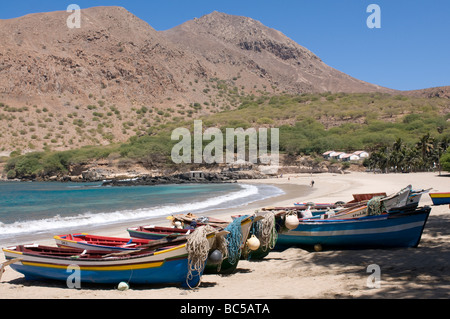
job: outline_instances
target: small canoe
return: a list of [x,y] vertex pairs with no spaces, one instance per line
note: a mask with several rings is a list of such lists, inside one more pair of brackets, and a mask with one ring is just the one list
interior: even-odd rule
[[429,193],[429,195],[434,205],[450,205],[450,192],[441,192],[437,193]]
[[[110,253],[103,251],[93,251],[36,245],[24,245],[2,248],[7,260],[17,260],[9,266],[16,271],[23,274],[27,280],[58,280],[67,281],[72,274],[74,269],[79,270],[78,276],[80,283],[118,284],[122,282],[138,284],[179,284],[185,287],[193,287],[198,284],[203,273],[203,268],[200,272],[196,271],[192,272],[189,266],[189,255],[186,243],[179,245],[173,245],[161,250],[142,250],[127,252]],[[206,235],[211,247],[215,237],[215,233]]]
[[195,228],[199,226],[209,225],[215,227],[220,228],[224,228],[228,226],[229,222],[224,220],[211,217],[201,216],[197,216],[191,213],[183,214],[173,215],[167,218],[172,221],[172,225],[175,226],[178,221],[182,228]]
[[64,248],[76,248],[84,250],[107,251],[124,251],[131,250],[129,251],[140,249],[144,245],[149,244],[150,240],[146,239],[126,238],[119,238],[113,237],[99,236],[83,233],[79,233],[77,234],[73,234],[59,235],[54,237],[56,242],[57,246]]
[[352,204],[365,203],[375,197],[385,197],[388,195],[384,192],[380,192],[382,193],[375,193],[357,194],[353,194],[353,200],[350,201],[346,203],[347,205]]
[[312,219],[308,220],[300,219],[298,227],[292,230],[286,230],[281,228],[277,243],[277,248],[283,248],[296,245],[305,246],[311,246],[318,245],[334,247],[350,248],[371,247],[417,247],[420,241],[422,233],[430,213],[431,208],[427,206],[411,211],[385,214],[377,216],[369,216],[352,219]]
[[351,207],[359,205],[362,203],[367,203],[371,199],[375,197],[385,197],[388,195],[384,192],[380,193],[373,193],[357,194],[353,194],[353,200],[347,202],[339,201],[335,203],[316,203],[312,202],[294,203],[294,206],[298,209],[304,210],[308,209],[308,207],[312,210],[322,210],[333,209],[341,207]]
[[177,237],[175,236],[189,235],[192,231],[192,229],[181,229],[170,227],[163,227],[150,225],[148,226],[141,226],[128,228],[127,230],[130,236],[130,237],[151,240],[156,240],[170,236]]

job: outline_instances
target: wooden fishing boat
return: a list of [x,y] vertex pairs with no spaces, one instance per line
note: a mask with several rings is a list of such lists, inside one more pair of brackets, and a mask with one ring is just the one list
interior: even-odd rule
[[[203,270],[191,272],[189,265],[189,255],[185,238],[185,243],[176,245],[166,243],[164,247],[145,249],[129,252],[110,253],[103,251],[93,251],[36,245],[22,245],[2,249],[7,260],[17,260],[9,266],[20,273],[24,274],[26,279],[33,280],[60,280],[67,281],[74,269],[79,270],[79,282],[86,283],[117,284],[121,282],[140,284],[180,284],[184,286],[193,287],[199,283]],[[216,233],[209,233],[206,237],[211,245]]]
[[441,192],[437,193],[429,193],[429,195],[434,205],[450,205],[450,192]]
[[340,207],[349,208],[366,204],[370,200],[377,197],[381,197],[383,201],[385,206],[388,210],[396,208],[406,206],[408,198],[412,191],[412,187],[413,186],[409,185],[396,193],[387,196],[386,192],[357,194],[353,194],[353,200],[347,202],[339,201],[335,203],[320,203],[318,204],[313,202],[301,203],[294,203],[295,209],[300,210],[304,210],[309,209],[313,210],[322,211],[330,209],[335,209]]
[[361,204],[361,205],[341,210],[333,211],[328,211],[316,217],[316,218],[327,219],[351,219],[358,218],[366,216],[368,216],[368,212],[367,205],[365,205]]
[[308,207],[311,209],[321,210],[325,210],[329,208],[335,208],[339,206],[340,202],[336,203],[323,203],[305,202],[296,202],[293,206],[300,210],[307,209]]
[[[432,188],[428,189],[416,190],[411,190],[411,191],[406,202],[406,206],[398,208],[396,210],[412,210],[416,209],[419,205],[422,195],[429,192]],[[393,212],[395,209],[392,209]]]
[[184,235],[188,235],[194,230],[190,229],[180,229],[172,227],[163,227],[151,225],[146,226],[141,226],[128,228],[127,230],[130,236],[130,237],[151,240],[156,240],[170,236],[174,237]]
[[126,238],[119,238],[113,237],[99,236],[83,233],[76,234],[72,234],[60,235],[54,237],[56,242],[57,246],[64,248],[76,248],[84,250],[107,251],[131,251],[139,249],[150,243],[150,240],[146,239]]
[[228,256],[224,259],[221,264],[217,265],[212,263],[208,260],[205,269],[205,274],[230,274],[234,272],[237,267],[239,261],[241,256],[242,250],[244,247],[248,238],[251,226],[252,226],[252,220],[251,216],[245,215],[235,219],[225,227],[225,231],[229,232],[226,237],[227,243]]
[[[172,227],[162,227],[153,225],[133,227],[127,229],[130,237],[143,239],[154,240],[160,239],[169,236],[174,236],[187,235],[189,234],[198,227],[209,225],[219,229],[223,229],[230,223],[216,218],[202,216],[198,217],[190,213],[188,214],[179,214],[166,218],[172,221]],[[174,226],[179,222],[179,227]]]
[[[163,238],[169,236],[177,236],[181,234],[190,234],[198,227],[209,225],[229,232],[226,237],[229,244],[227,248],[229,257],[225,258],[220,264],[213,263],[208,260],[204,273],[213,274],[227,274],[231,273],[236,269],[240,255],[247,239],[252,224],[252,220],[250,216],[244,216],[237,222],[233,221],[229,222],[210,217],[206,218],[202,216],[198,217],[192,214],[179,214],[169,217],[173,225],[177,222],[181,222],[182,227],[189,227],[187,228],[166,227],[144,226],[129,228],[127,229],[131,237],[138,238],[152,239],[157,238]],[[237,260],[234,259],[237,254]]]
[[[301,206],[287,207],[269,207],[262,209],[266,211],[297,211],[299,218],[342,219],[350,219],[373,215],[378,215],[383,212],[396,212],[409,210],[413,210],[417,208],[422,194],[429,190],[413,191],[411,185],[409,185],[396,193],[386,196],[386,193],[353,194],[354,199],[346,203],[343,202],[337,203],[326,208],[326,204],[321,204],[317,206],[310,206],[305,207]],[[378,208],[379,212],[374,213],[374,207]],[[314,203],[308,203],[308,205],[312,205]]]
[[241,259],[248,260],[261,260],[267,256],[274,248],[276,244],[278,238],[278,234],[276,226],[276,214],[271,212],[256,212],[254,216],[252,216],[252,225],[248,237],[255,236],[260,243],[258,249],[252,250],[246,245],[242,252]]
[[181,214],[173,215],[167,218],[167,219],[171,220],[172,224],[175,228],[178,222],[178,225],[183,228],[195,228],[199,226],[209,225],[215,227],[220,228],[224,228],[228,226],[230,222],[220,219],[212,217],[201,216],[197,216],[191,213],[187,214]]
[[299,245],[312,246],[316,245],[347,248],[372,247],[417,247],[420,241],[422,233],[431,210],[428,206],[411,211],[384,214],[377,216],[369,216],[353,219],[319,219],[299,220],[299,226],[292,230],[280,229],[276,248],[282,248],[294,245]]
[[[331,210],[331,212],[327,212],[322,215],[318,214],[322,219],[348,219],[364,217],[365,216],[378,215],[382,213],[394,213],[404,211],[408,211],[415,210],[418,206],[422,195],[430,190],[412,190],[410,186],[408,187],[393,195],[383,197],[381,192],[381,196],[374,196],[378,194],[372,194],[364,196],[364,194],[354,195],[356,199],[361,200],[360,202],[351,207],[339,210]],[[374,195],[369,200],[365,201],[368,197]]]
[[408,184],[408,186],[404,188],[398,192],[388,196],[380,199],[384,206],[385,207],[386,211],[397,210],[398,210],[406,206],[410,194],[412,190],[412,186]]
[[375,197],[385,197],[388,195],[384,192],[380,193],[371,193],[357,194],[353,194],[353,200],[346,202],[340,201],[333,203],[316,203],[312,202],[294,203],[294,207],[301,210],[305,210],[308,209],[321,211],[331,209],[335,209],[341,207],[349,208],[350,207],[357,206],[363,203],[367,203],[371,199]]
[[371,193],[357,194],[353,194],[353,200],[350,201],[346,203],[346,207],[351,206],[354,204],[366,203],[370,200],[375,197],[385,197],[388,195],[384,192],[380,192],[382,193]]

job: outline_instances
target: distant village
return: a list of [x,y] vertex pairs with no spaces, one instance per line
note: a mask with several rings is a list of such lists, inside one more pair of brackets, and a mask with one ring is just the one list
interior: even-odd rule
[[369,157],[369,153],[365,151],[357,151],[350,154],[350,153],[341,152],[333,151],[328,151],[322,154],[322,155],[325,159],[329,160],[333,159],[345,162],[358,161],[362,159],[362,160]]

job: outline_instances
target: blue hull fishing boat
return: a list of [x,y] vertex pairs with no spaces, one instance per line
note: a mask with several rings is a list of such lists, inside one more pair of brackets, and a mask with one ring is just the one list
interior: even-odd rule
[[[207,259],[201,260],[203,268],[191,267],[191,258],[202,258],[191,253],[188,239],[179,239],[188,243],[180,244],[166,244],[162,247],[153,249],[144,249],[136,251],[127,251],[115,253],[110,253],[103,251],[91,251],[72,248],[65,248],[36,245],[20,245],[3,249],[7,262],[14,270],[24,275],[27,280],[56,280],[67,281],[74,270],[79,270],[79,278],[81,283],[118,284],[122,282],[140,284],[179,284],[185,287],[194,287],[199,284]],[[215,239],[215,233],[210,233],[205,236],[209,244],[204,248],[209,250]]]
[[349,248],[372,247],[417,247],[421,239],[422,233],[432,208],[425,206],[414,211],[391,214],[386,214],[375,216],[369,216],[352,219],[327,219],[323,220],[313,219],[301,219],[298,227],[292,230],[284,230],[278,235],[277,248],[284,248],[297,245],[312,246],[316,245]]
[[[7,259],[18,258],[18,262],[11,264],[11,268],[24,275],[29,280],[44,280],[49,279],[66,281],[71,273],[70,269],[76,266],[80,273],[81,282],[88,283],[118,284],[122,281],[139,284],[174,283],[185,285],[188,280],[188,256],[184,246],[180,246],[157,253],[146,253],[116,257],[107,257],[98,253],[90,252],[83,255],[81,250],[26,245],[3,249]],[[188,284],[196,286],[202,274],[195,275],[195,280]]]

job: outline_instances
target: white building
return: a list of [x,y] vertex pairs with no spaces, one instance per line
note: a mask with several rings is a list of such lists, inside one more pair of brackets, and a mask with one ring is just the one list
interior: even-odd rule
[[352,154],[355,155],[359,157],[360,158],[367,158],[369,157],[369,153],[365,151],[357,151]]
[[343,152],[334,152],[330,154],[330,158],[335,159],[340,159],[340,155],[341,156],[346,154]]
[[325,159],[329,159],[330,158],[330,154],[335,152],[333,151],[328,151],[322,154],[322,155]]
[[345,162],[353,161],[357,161],[361,158],[360,157],[354,154],[344,154],[346,155],[342,156],[341,160]]

